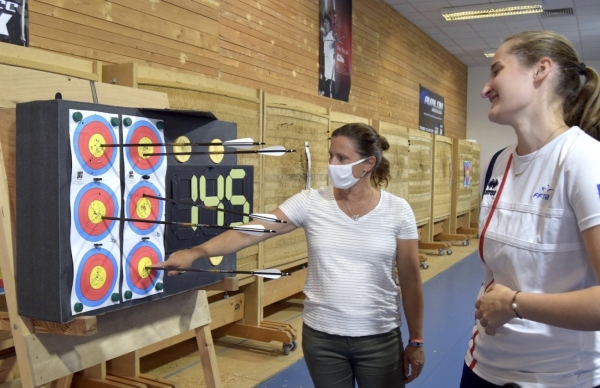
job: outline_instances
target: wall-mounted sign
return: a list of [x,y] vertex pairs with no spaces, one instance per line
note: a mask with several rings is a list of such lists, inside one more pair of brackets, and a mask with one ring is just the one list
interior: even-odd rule
[[440,135],[444,135],[444,126],[443,122],[444,118],[444,98],[420,86],[419,105],[419,129],[428,132]]
[[5,1],[0,1],[0,42],[10,43],[22,46],[29,46],[28,25],[27,0],[7,0]]

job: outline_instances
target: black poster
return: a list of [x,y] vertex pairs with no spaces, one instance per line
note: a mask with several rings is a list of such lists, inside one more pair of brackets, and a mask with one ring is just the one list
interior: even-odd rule
[[28,23],[27,0],[0,0],[0,42],[10,43],[22,46],[29,46],[28,27]]
[[420,86],[419,107],[419,129],[428,132],[440,135],[444,135],[444,126],[443,122],[444,118],[444,98]]

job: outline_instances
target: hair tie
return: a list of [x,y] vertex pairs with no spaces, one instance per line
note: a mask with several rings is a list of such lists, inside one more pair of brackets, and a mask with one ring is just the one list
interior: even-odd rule
[[578,70],[579,70],[579,74],[581,75],[585,75],[586,73],[586,67],[585,63],[581,62],[579,65]]

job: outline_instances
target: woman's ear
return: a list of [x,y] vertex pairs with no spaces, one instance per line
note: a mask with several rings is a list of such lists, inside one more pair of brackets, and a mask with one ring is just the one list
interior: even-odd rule
[[375,166],[376,162],[376,160],[375,156],[369,156],[365,162],[365,165],[370,168],[366,171],[368,172],[372,171]]
[[536,81],[540,81],[547,77],[551,72],[553,68],[553,62],[551,58],[547,57],[542,57],[535,66],[534,77]]

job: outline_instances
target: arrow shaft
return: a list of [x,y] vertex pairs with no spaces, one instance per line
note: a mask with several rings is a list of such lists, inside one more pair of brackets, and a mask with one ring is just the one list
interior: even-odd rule
[[280,154],[284,153],[295,152],[294,150],[244,150],[242,151],[222,151],[204,152],[200,151],[178,152],[166,152],[148,153],[144,153],[143,157],[144,156],[153,156],[176,155],[201,155],[224,154],[250,154],[255,153],[259,154],[266,153],[280,153]]
[[264,145],[264,142],[244,142],[227,141],[219,143],[200,143],[196,142],[182,143],[129,143],[109,144],[105,144],[99,145],[102,147],[133,147],[156,146],[220,146],[232,147],[241,146],[247,146]]
[[280,271],[267,272],[255,271],[230,270],[208,269],[187,268],[173,267],[156,267],[150,266],[146,269],[161,270],[168,271],[191,272],[213,273],[236,274],[249,274],[257,276],[268,276],[272,277],[291,276],[291,273],[284,273]]
[[123,221],[148,223],[170,225],[176,225],[190,227],[211,228],[216,229],[233,230],[245,232],[270,233],[276,232],[272,230],[254,230],[250,228],[246,229],[242,226],[224,226],[205,224],[192,223],[167,221],[151,220],[138,219],[119,217],[115,217],[103,216],[102,219]]

